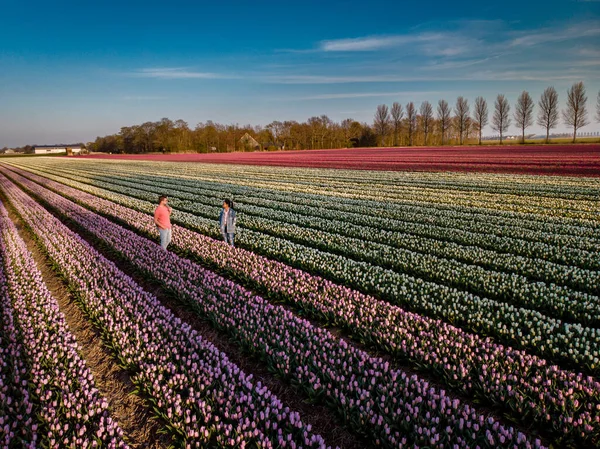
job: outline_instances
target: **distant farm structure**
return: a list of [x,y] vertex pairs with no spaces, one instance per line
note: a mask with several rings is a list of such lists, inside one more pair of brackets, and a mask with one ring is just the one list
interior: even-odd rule
[[59,154],[64,153],[68,155],[80,154],[83,150],[80,145],[40,145],[38,146],[34,146],[31,154]]

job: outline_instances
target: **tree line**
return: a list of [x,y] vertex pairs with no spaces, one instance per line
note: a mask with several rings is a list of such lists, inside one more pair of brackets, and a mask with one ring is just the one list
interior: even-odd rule
[[[384,104],[377,106],[372,125],[351,119],[335,122],[325,115],[311,117],[306,122],[288,121],[274,121],[265,126],[240,126],[236,124],[225,125],[209,121],[196,125],[193,129],[183,120],[174,121],[164,118],[156,122],[150,122],[121,128],[119,133],[98,138],[87,146],[90,151],[117,153],[176,152],[226,152],[287,149],[293,150],[379,146],[464,144],[468,142],[482,142],[482,130],[489,124],[498,135],[501,144],[513,120],[521,135],[521,141],[525,142],[527,128],[531,127],[534,121],[545,130],[546,142],[550,141],[550,131],[559,125],[561,116],[563,123],[571,128],[574,143],[579,129],[589,124],[586,90],[583,82],[576,82],[568,90],[565,108],[559,111],[559,95],[553,86],[545,89],[537,103],[537,115],[534,115],[535,102],[527,91],[523,91],[518,97],[512,113],[510,104],[505,95],[499,94],[495,100],[491,117],[487,102],[483,97],[476,97],[472,112],[468,99],[459,96],[453,108],[445,99],[439,100],[436,107],[427,101],[422,102],[418,108],[412,100],[404,106],[395,101],[390,107]],[[596,106],[596,120],[600,123],[600,95],[599,91]]]
[[[501,144],[513,120],[521,135],[521,142],[525,143],[526,129],[532,126],[534,121],[545,130],[546,142],[548,142],[551,130],[557,127],[560,121],[559,96],[554,87],[547,87],[538,101],[538,114],[534,116],[535,103],[530,94],[525,90],[518,96],[513,114],[508,100],[503,94],[498,94],[494,102],[491,120],[486,99],[480,96],[475,99],[472,115],[468,100],[459,95],[453,109],[445,99],[438,100],[436,111],[428,101],[424,101],[417,110],[413,102],[406,103],[405,108],[397,102],[393,103],[391,108],[384,104],[378,106],[375,113],[373,126],[380,145],[414,145],[416,140],[423,145],[456,143],[462,145],[474,135],[478,138],[478,144],[482,143],[482,131],[489,123],[494,131],[498,133]],[[575,142],[578,130],[589,124],[586,91],[583,82],[576,82],[567,90],[567,101],[562,113],[563,123],[572,129],[573,142]],[[598,92],[596,108],[596,120],[600,123],[600,92]]]

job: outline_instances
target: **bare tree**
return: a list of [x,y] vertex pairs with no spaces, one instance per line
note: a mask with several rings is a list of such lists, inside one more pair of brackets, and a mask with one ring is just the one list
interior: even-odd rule
[[469,115],[469,111],[470,109],[467,100],[460,95],[457,99],[454,111],[455,115],[455,123],[459,136],[459,142],[461,146],[463,143],[463,137],[466,130],[467,122]]
[[270,131],[273,137],[273,142],[277,145],[279,144],[282,132],[283,132],[283,123],[279,121],[274,121],[264,127]]
[[376,133],[380,136],[382,147],[384,144],[385,138],[388,134],[390,123],[390,119],[388,106],[384,104],[376,106],[377,108],[374,120],[374,126]]
[[394,102],[391,109],[391,118],[394,131],[394,146],[398,146],[398,134],[404,114],[403,107],[400,103]]
[[446,133],[450,125],[450,113],[451,115],[449,104],[443,99],[438,101],[437,112],[437,117],[439,122],[441,134],[441,144],[444,145],[444,141]]
[[600,121],[600,90],[597,97],[596,110],[596,119],[599,123]]
[[552,86],[545,89],[538,104],[539,108],[537,123],[540,126],[544,127],[546,131],[546,143],[548,143],[550,130],[558,125],[559,118],[558,101],[558,94],[553,86]]
[[420,112],[424,137],[424,144],[428,146],[428,135],[430,131],[431,125],[433,118],[433,107],[428,101],[424,101],[420,106]]
[[488,109],[486,100],[480,96],[475,99],[474,114],[473,118],[476,124],[479,135],[479,140],[478,142],[481,146],[482,136],[482,132],[483,128],[487,125],[488,121]]
[[578,129],[587,125],[588,123],[586,106],[587,98],[583,82],[573,83],[571,88],[567,92],[568,97],[567,100],[567,106],[565,110],[563,110],[563,119],[566,125],[573,127],[573,142],[575,142]]
[[413,102],[409,102],[406,106],[408,138],[409,140],[409,146],[413,146],[413,138],[416,128],[416,123],[417,115],[415,106]]
[[503,138],[504,133],[507,131],[511,121],[509,114],[510,110],[510,106],[507,100],[503,94],[499,94],[496,99],[495,104],[495,108],[494,113],[492,119],[492,129],[500,133],[500,144],[502,144]]
[[521,129],[522,133],[522,143],[525,144],[525,129],[533,124],[533,113],[534,103],[530,95],[527,91],[523,91],[521,95],[518,98],[515,110],[514,117],[517,126]]
[[465,135],[465,140],[469,141],[470,135],[470,134],[474,129],[476,125],[470,116],[469,115],[466,119],[465,130],[464,137]]

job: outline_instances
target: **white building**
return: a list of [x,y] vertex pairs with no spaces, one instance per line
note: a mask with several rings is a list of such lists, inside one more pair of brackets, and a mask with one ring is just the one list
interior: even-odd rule
[[67,153],[69,148],[72,152],[72,154],[79,154],[82,150],[81,146],[54,145],[44,145],[40,146],[34,146],[34,154],[52,154]]

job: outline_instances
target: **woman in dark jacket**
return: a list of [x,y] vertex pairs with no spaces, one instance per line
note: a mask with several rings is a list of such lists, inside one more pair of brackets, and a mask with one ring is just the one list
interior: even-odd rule
[[220,214],[219,221],[221,232],[223,236],[224,241],[234,247],[234,240],[236,221],[236,213],[234,209],[233,202],[227,198],[223,203],[223,207]]

